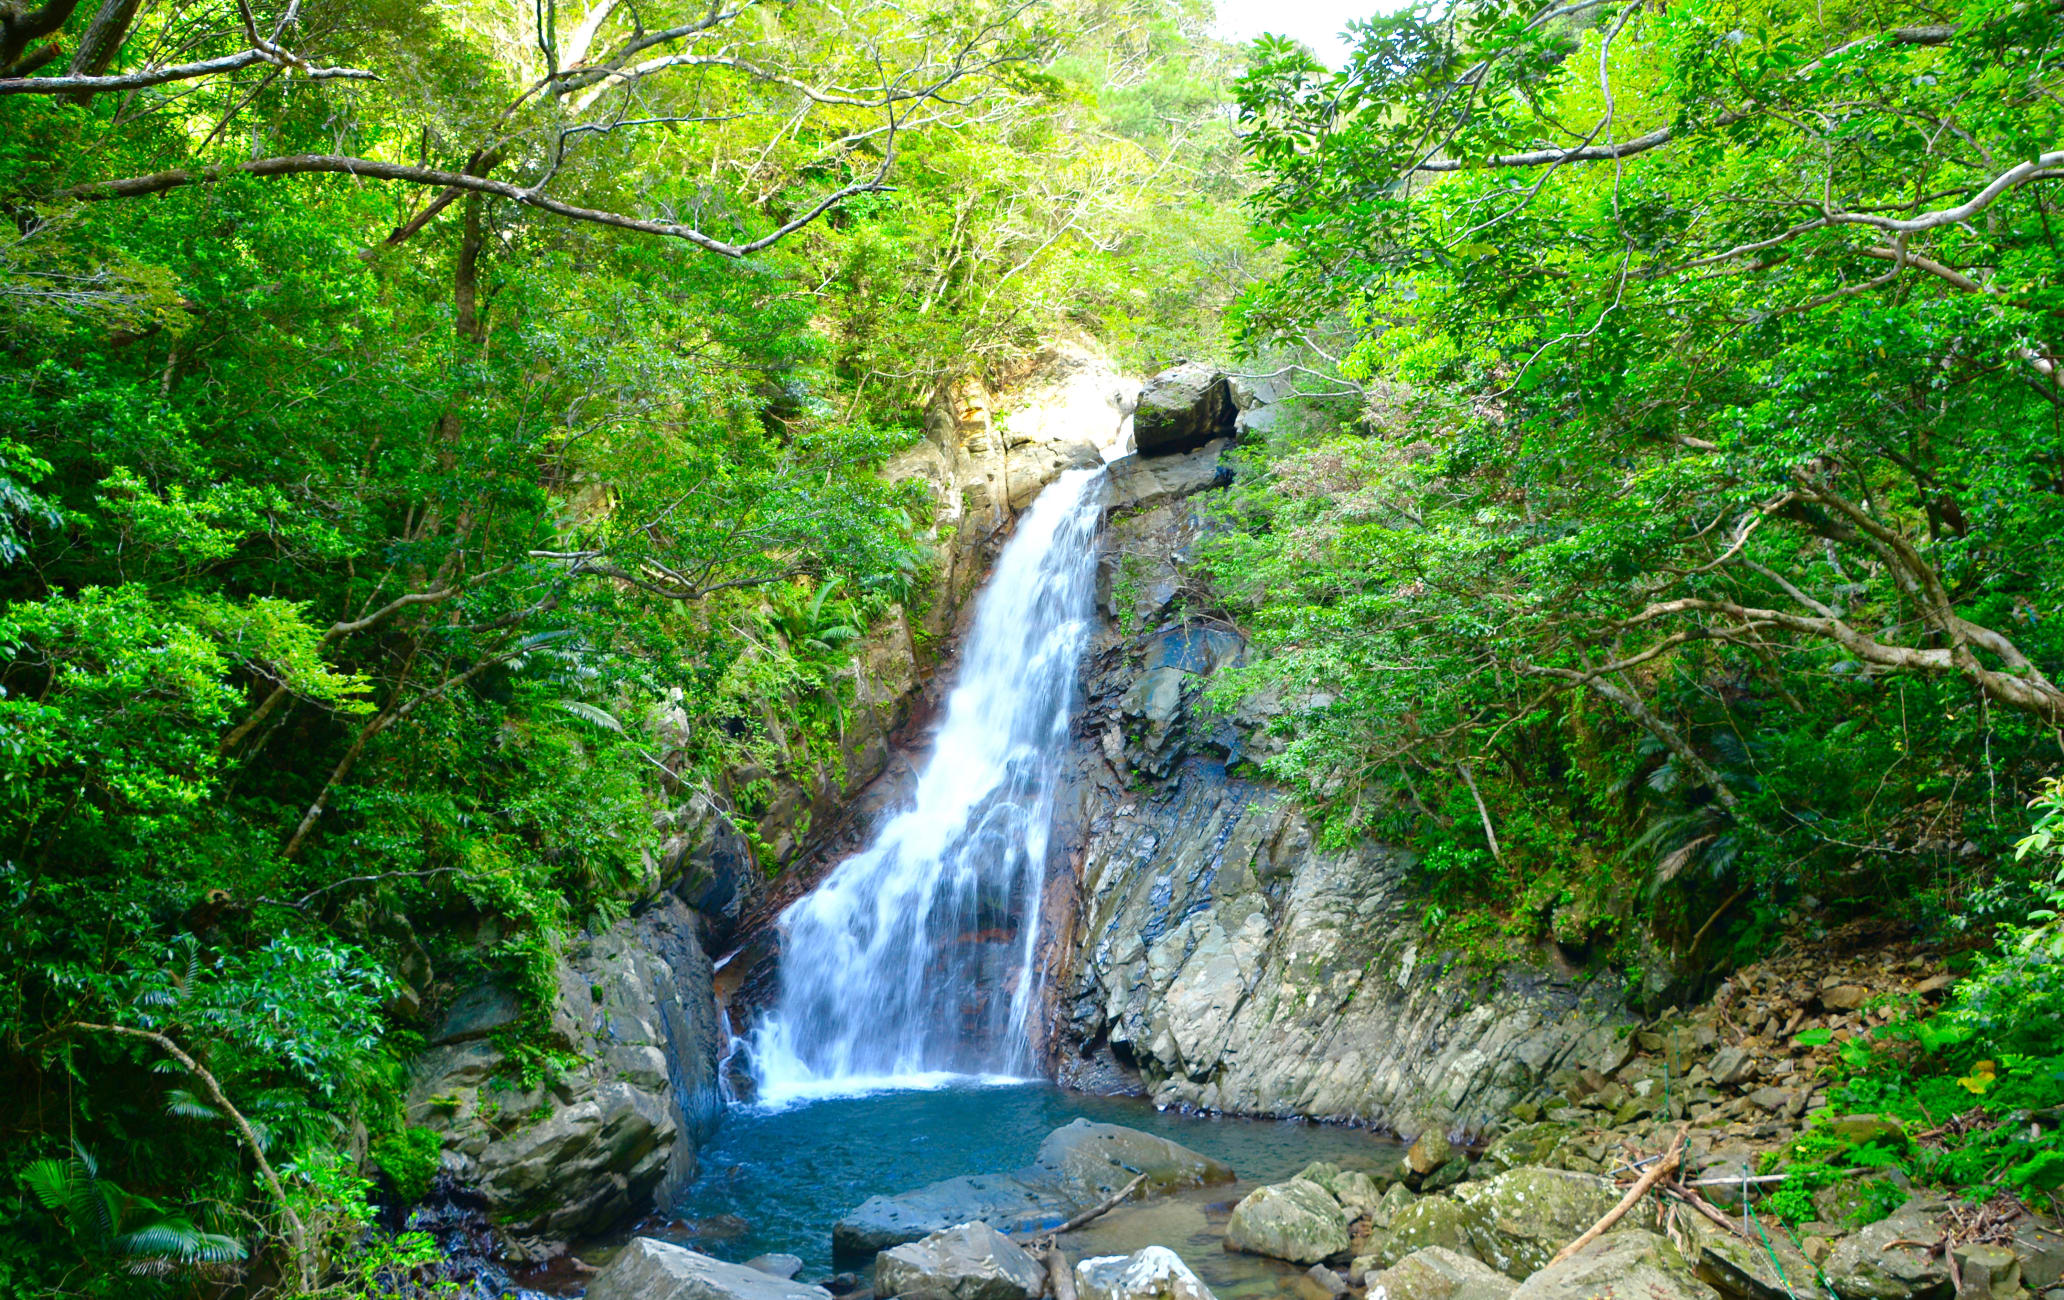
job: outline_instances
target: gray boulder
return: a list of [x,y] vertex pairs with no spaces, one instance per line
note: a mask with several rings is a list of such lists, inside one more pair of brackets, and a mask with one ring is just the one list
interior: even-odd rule
[[1231,1249],[1309,1264],[1349,1249],[1348,1220],[1338,1201],[1320,1185],[1297,1178],[1289,1182],[1260,1187],[1237,1204],[1226,1226],[1225,1243]]
[[1344,1170],[1329,1162],[1314,1162],[1295,1176],[1299,1179],[1315,1183],[1329,1192],[1340,1205],[1350,1222],[1371,1217],[1383,1198],[1384,1191],[1369,1174],[1358,1170]]
[[527,1255],[550,1255],[553,1241],[606,1231],[694,1179],[698,1146],[714,1129],[723,1103],[716,1076],[720,1046],[710,961],[699,945],[697,915],[680,899],[667,895],[649,909],[569,946],[559,964],[546,1041],[580,1059],[551,1089],[523,1087],[505,1077],[506,1056],[491,1035],[512,1016],[513,996],[496,984],[476,985],[452,1001],[435,1033],[442,1040],[411,1063],[407,1118],[443,1135],[442,1168],[486,1198],[491,1216],[508,1234],[537,1239],[521,1247]]
[[1075,1268],[1075,1284],[1079,1300],[1216,1300],[1212,1292],[1170,1248],[1151,1245],[1128,1256],[1095,1257],[1081,1261]]
[[1750,1300],[1790,1300],[1802,1288],[1801,1279],[1813,1280],[1818,1273],[1815,1264],[1794,1245],[1789,1234],[1773,1231],[1768,1241],[1753,1244],[1702,1219],[1686,1215],[1687,1255],[1698,1277],[1726,1294]]
[[1647,1231],[1630,1230],[1603,1235],[1564,1261],[1536,1272],[1512,1292],[1508,1300],[1640,1300],[1718,1300],[1718,1294],[1696,1278],[1677,1249],[1667,1239]]
[[622,1083],[609,1083],[574,1104],[560,1107],[488,1145],[479,1157],[479,1191],[513,1223],[553,1238],[608,1226],[644,1209],[665,1173],[678,1130],[674,1113],[663,1096]]
[[879,1297],[899,1296],[912,1300],[1038,1300],[1045,1288],[1045,1268],[1003,1234],[984,1222],[971,1222],[878,1253],[874,1270],[874,1294]]
[[636,1238],[587,1285],[586,1300],[830,1300],[824,1289],[773,1276],[744,1265],[723,1262],[672,1244],[648,1238]]
[[1147,1188],[1160,1192],[1231,1182],[1235,1176],[1231,1166],[1172,1141],[1131,1128],[1079,1119],[1047,1135],[1032,1166],[1052,1179],[1083,1208],[1099,1203],[1129,1184],[1137,1174],[1147,1175]]
[[1186,363],[1158,373],[1145,383],[1134,418],[1134,445],[1139,454],[1151,456],[1191,450],[1219,437],[1231,437],[1238,412],[1225,377],[1213,367],[1199,363]]
[[1621,1194],[1610,1181],[1597,1176],[1537,1167],[1522,1167],[1483,1181],[1465,1184],[1454,1192],[1474,1255],[1513,1278],[1524,1278],[1545,1265],[1561,1248],[1587,1230],[1617,1204]]
[[1442,1247],[1430,1247],[1407,1255],[1389,1268],[1367,1275],[1367,1300],[1506,1300],[1518,1284],[1479,1260]]
[[1052,1228],[1078,1212],[1101,1203],[1144,1173],[1151,1193],[1228,1182],[1235,1176],[1228,1165],[1165,1139],[1120,1126],[1078,1120],[1047,1135],[1033,1164],[1007,1174],[959,1176],[899,1194],[872,1197],[833,1225],[834,1255],[841,1258],[865,1257],[979,1219],[1009,1234]]
[[786,1253],[769,1253],[753,1257],[744,1262],[746,1267],[784,1279],[792,1279],[802,1270],[803,1262],[800,1257]]
[[1841,1300],[1946,1300],[1955,1290],[1944,1258],[1923,1246],[1908,1243],[1937,1241],[1941,1234],[1933,1219],[1918,1205],[1912,1202],[1891,1216],[1841,1239],[1823,1266],[1829,1283]]
[[1555,1151],[1574,1133],[1570,1126],[1544,1121],[1520,1126],[1500,1136],[1485,1149],[1481,1164],[1486,1171],[1496,1173],[1525,1166],[1551,1164]]
[[872,1197],[838,1220],[833,1227],[834,1256],[841,1259],[871,1256],[895,1246],[919,1240],[958,1224],[981,1219],[1008,1232],[1027,1232],[1058,1224],[1075,1212],[1075,1205],[1050,1184],[1034,1185],[1019,1174],[958,1176],[906,1192]]
[[1401,1206],[1391,1215],[1388,1228],[1372,1239],[1373,1255],[1380,1265],[1391,1266],[1412,1253],[1431,1247],[1440,1247],[1473,1256],[1475,1252],[1462,1210],[1455,1200],[1446,1196],[1427,1196]]

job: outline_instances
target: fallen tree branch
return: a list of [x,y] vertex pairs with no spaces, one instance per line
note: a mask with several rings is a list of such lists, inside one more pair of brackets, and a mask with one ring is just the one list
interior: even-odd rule
[[1549,1262],[1549,1268],[1572,1256],[1607,1231],[1680,1163],[1683,1146],[1688,1130],[1688,1124],[1682,1127],[1661,1161],[1644,1173],[1615,1206],[1588,1230],[1560,1250]]
[[1147,1174],[1141,1173],[1118,1192],[1100,1204],[1082,1212],[1053,1229],[1047,1230],[1041,1235],[1057,1236],[1080,1228],[1100,1217],[1128,1199],[1147,1179]]
[[1665,1192],[1683,1204],[1688,1206],[1711,1222],[1745,1241],[1751,1240],[1745,1231],[1716,1209],[1693,1189],[1697,1185],[1673,1182],[1665,1185]]
[[1047,1272],[1048,1288],[1054,1300],[1078,1300],[1070,1263],[1066,1255],[1057,1246],[1049,1244],[1040,1255]]

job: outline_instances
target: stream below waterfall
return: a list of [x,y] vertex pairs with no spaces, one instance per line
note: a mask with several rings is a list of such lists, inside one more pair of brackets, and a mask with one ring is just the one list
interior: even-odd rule
[[647,1223],[640,1230],[721,1258],[741,1261],[766,1252],[791,1253],[805,1260],[804,1279],[820,1279],[832,1273],[831,1225],[870,1196],[903,1191],[958,1174],[1004,1172],[1028,1164],[1046,1134],[1078,1117],[1128,1126],[1169,1138],[1233,1165],[1240,1182],[1129,1204],[1061,1241],[1071,1255],[1124,1253],[1153,1243],[1179,1252],[1223,1300],[1233,1296],[1275,1296],[1303,1270],[1283,1262],[1223,1251],[1220,1238],[1230,1206],[1256,1184],[1286,1179],[1316,1159],[1367,1170],[1395,1165],[1402,1148],[1365,1130],[1303,1122],[1197,1117],[1161,1111],[1142,1100],[1076,1094],[1042,1082],[978,1084],[961,1081],[930,1089],[883,1092],[774,1108],[735,1107],[702,1155],[702,1174],[665,1224]]

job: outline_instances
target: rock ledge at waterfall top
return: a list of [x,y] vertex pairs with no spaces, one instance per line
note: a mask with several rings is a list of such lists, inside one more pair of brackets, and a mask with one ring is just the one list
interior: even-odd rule
[[899,1194],[872,1197],[838,1221],[833,1230],[834,1255],[846,1259],[866,1257],[975,1220],[1007,1233],[1048,1229],[1116,1194],[1142,1173],[1153,1193],[1230,1182],[1235,1175],[1228,1165],[1163,1138],[1120,1126],[1079,1119],[1047,1135],[1031,1165],[1009,1173],[959,1176]]

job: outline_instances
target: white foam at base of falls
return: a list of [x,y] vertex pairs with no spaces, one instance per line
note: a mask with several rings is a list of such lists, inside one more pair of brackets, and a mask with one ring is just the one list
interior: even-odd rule
[[1035,1073],[1028,1017],[1039,1001],[1038,926],[1053,814],[1054,775],[1065,746],[1080,660],[1094,604],[1096,534],[1105,486],[1101,470],[1072,470],[1050,483],[1021,519],[979,600],[954,689],[909,806],[884,822],[869,847],[838,865],[817,888],[782,913],[779,1002],[752,1034],[750,1051],[762,1106],[970,1079],[1001,1081]]

